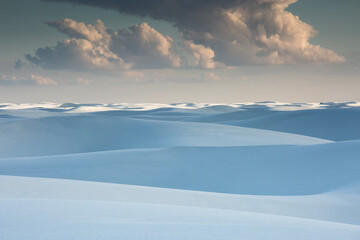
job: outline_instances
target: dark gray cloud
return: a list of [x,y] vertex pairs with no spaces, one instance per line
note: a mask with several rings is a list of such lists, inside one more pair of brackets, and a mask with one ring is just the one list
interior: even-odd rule
[[[236,7],[247,2],[251,4],[252,0],[126,0],[57,0],[44,0],[42,1],[65,2],[83,4],[98,7],[100,8],[116,10],[123,13],[132,14],[142,16],[149,16],[155,18],[174,22],[175,23],[185,22],[187,17],[194,13],[205,12],[210,9],[223,8],[228,9]],[[178,20],[182,18],[182,22]]]

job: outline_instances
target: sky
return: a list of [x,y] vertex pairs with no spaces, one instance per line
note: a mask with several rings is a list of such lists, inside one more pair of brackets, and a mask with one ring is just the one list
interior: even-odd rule
[[360,1],[356,0],[157,0],[150,1],[144,0],[119,1],[112,0],[3,0],[0,4],[0,102],[96,102],[101,103],[124,102],[233,102],[266,101],[299,102],[360,101],[360,16],[358,12]]

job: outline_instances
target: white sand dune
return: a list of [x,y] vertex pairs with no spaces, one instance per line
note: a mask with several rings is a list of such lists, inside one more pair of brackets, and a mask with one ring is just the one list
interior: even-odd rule
[[4,122],[0,126],[0,157],[32,156],[62,154],[88,152],[121,149],[154,148],[181,146],[235,146],[258,145],[282,145],[286,144],[293,145],[326,143],[330,141],[305,136],[262,130],[214,124],[179,122],[155,121],[134,119],[112,116],[98,116],[65,116],[35,118]]
[[249,240],[266,239],[274,240],[285,239],[301,240],[305,239],[348,240],[358,240],[360,229],[358,225],[347,224],[317,220],[239,211],[232,211],[219,209],[199,208],[158,204],[90,201],[7,199],[0,199],[0,228],[3,239],[21,240],[25,238],[29,239],[44,240],[52,239],[57,240],[69,239],[88,240],[107,239],[112,240],[122,239],[163,240],[174,239],[179,240],[202,239],[235,239],[245,239]]
[[224,124],[262,129],[285,132],[321,138],[335,141],[339,141],[360,139],[360,109],[356,109],[341,108],[339,109],[327,109],[307,110],[287,112],[270,113],[264,116],[243,120],[219,120]]
[[31,104],[0,104],[0,239],[60,240],[123,239],[244,239],[259,240],[265,239],[356,240],[360,238],[360,103],[295,103],[259,102],[261,103],[207,104],[180,103],[174,104],[57,104],[53,103]]
[[306,146],[262,146],[240,147],[182,147],[166,149],[153,149],[123,150],[78,154],[37,157],[17,158],[6,158],[0,159],[0,174],[11,175],[71,179],[129,184],[158,187],[229,193],[277,195],[298,195],[322,193],[360,181],[359,168],[360,170],[360,141],[344,142]]
[[50,179],[14,177],[1,176],[0,181],[0,217],[2,237],[6,239],[22,239],[23,235],[31,236],[35,239],[67,239],[71,238],[82,239],[96,239],[100,237],[108,239],[192,239],[196,238],[217,239],[287,239],[356,239],[360,234],[358,199],[358,189],[311,196],[295,197],[276,197],[235,195],[153,188],[125,185]]
[[0,178],[0,198],[21,199],[33,199],[103,201],[155,204],[208,208],[236,211],[243,211],[321,220],[345,223],[350,224],[360,224],[360,210],[358,207],[360,189],[360,185],[354,185],[350,187],[341,188],[325,193],[311,195],[295,196],[274,196],[258,195],[228,194],[211,192],[170,189],[151,187],[74,180],[26,177],[10,176],[2,175]]

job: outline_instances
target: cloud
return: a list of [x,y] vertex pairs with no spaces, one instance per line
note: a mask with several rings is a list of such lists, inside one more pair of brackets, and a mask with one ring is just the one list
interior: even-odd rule
[[206,81],[218,81],[222,79],[219,76],[212,72],[204,72],[203,76],[204,74],[203,79]]
[[59,84],[54,80],[50,78],[42,76],[31,74],[30,76],[24,77],[20,77],[13,75],[6,75],[2,74],[4,75],[0,75],[0,85],[55,85]]
[[69,19],[64,19],[64,20],[53,22],[47,22],[47,24],[56,28],[67,35],[72,38],[61,41],[54,47],[38,48],[34,55],[26,54],[26,59],[31,63],[38,65],[46,69],[60,69],[83,70],[100,70],[123,69],[127,69],[131,67],[131,63],[125,63],[123,59],[110,50],[110,43],[111,37],[107,32],[107,30],[102,22],[99,19],[94,26],[76,22],[76,21]]
[[[48,1],[69,2],[89,5],[107,9],[114,9],[121,13],[132,14],[142,16],[148,16],[153,18],[170,22],[180,31],[190,47],[193,51],[193,55],[200,66],[207,68],[213,68],[212,61],[221,62],[228,66],[237,66],[245,64],[285,64],[308,63],[337,63],[345,61],[343,57],[330,50],[312,44],[308,41],[317,34],[312,26],[302,21],[296,16],[285,10],[289,5],[294,3],[298,0],[155,0],[151,1],[145,0],[120,1],[116,0],[102,1],[98,0],[44,0]],[[97,36],[89,30],[82,33]],[[212,59],[211,50],[215,54]]]
[[81,84],[85,84],[86,85],[91,83],[91,81],[87,79],[80,77],[76,79],[76,83]]
[[50,21],[46,22],[49,26],[54,27],[60,31],[61,32],[69,36],[70,37],[77,38],[86,39],[91,42],[99,42],[97,43],[105,42],[105,43],[110,41],[111,37],[110,36],[107,32],[107,30],[105,26],[101,20],[97,20],[95,25],[94,26],[90,24],[86,25],[86,24],[81,22],[77,22],[71,19],[64,19],[60,21]]
[[[176,68],[181,67],[181,56],[175,52],[175,47],[174,40],[168,36],[164,36],[146,23],[138,25],[134,25],[126,29],[122,29],[118,31],[112,31],[106,28],[101,20],[97,20],[95,25],[87,24],[70,19],[64,19],[59,21],[47,22],[48,25],[69,36],[70,38],[58,42],[55,47],[38,48],[33,55],[29,54],[26,55],[26,60],[31,63],[42,67],[46,69],[68,69],[81,71],[82,70],[127,70],[131,68]],[[20,67],[23,63],[17,61],[16,65]]]
[[192,41],[186,40],[184,41],[185,49],[191,53],[192,54],[195,60],[194,64],[196,65],[194,66],[200,66],[204,68],[209,69],[215,68],[215,64],[214,60],[213,60],[215,56],[214,51],[210,48],[204,46],[200,44],[196,44]]
[[135,68],[157,68],[172,67],[176,68],[181,67],[180,55],[175,52],[174,40],[170,36],[165,36],[149,26],[146,22],[139,25],[134,25],[126,29],[122,29],[112,34],[111,50],[118,55],[123,57],[128,61],[133,63]]
[[140,82],[144,81],[145,74],[143,72],[137,71],[128,71],[123,73],[123,76],[128,79],[135,82]]
[[57,85],[58,83],[54,80],[50,78],[37,75],[31,74],[30,79],[31,80],[36,82],[38,86],[39,85]]

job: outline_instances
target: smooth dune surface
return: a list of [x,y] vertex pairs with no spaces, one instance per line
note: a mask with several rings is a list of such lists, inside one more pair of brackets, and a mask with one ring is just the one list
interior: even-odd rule
[[360,239],[360,103],[293,103],[259,102],[255,103],[208,104],[204,103],[149,104],[99,104],[53,103],[23,104],[3,103],[0,107],[0,239],[197,239],[335,239]]

